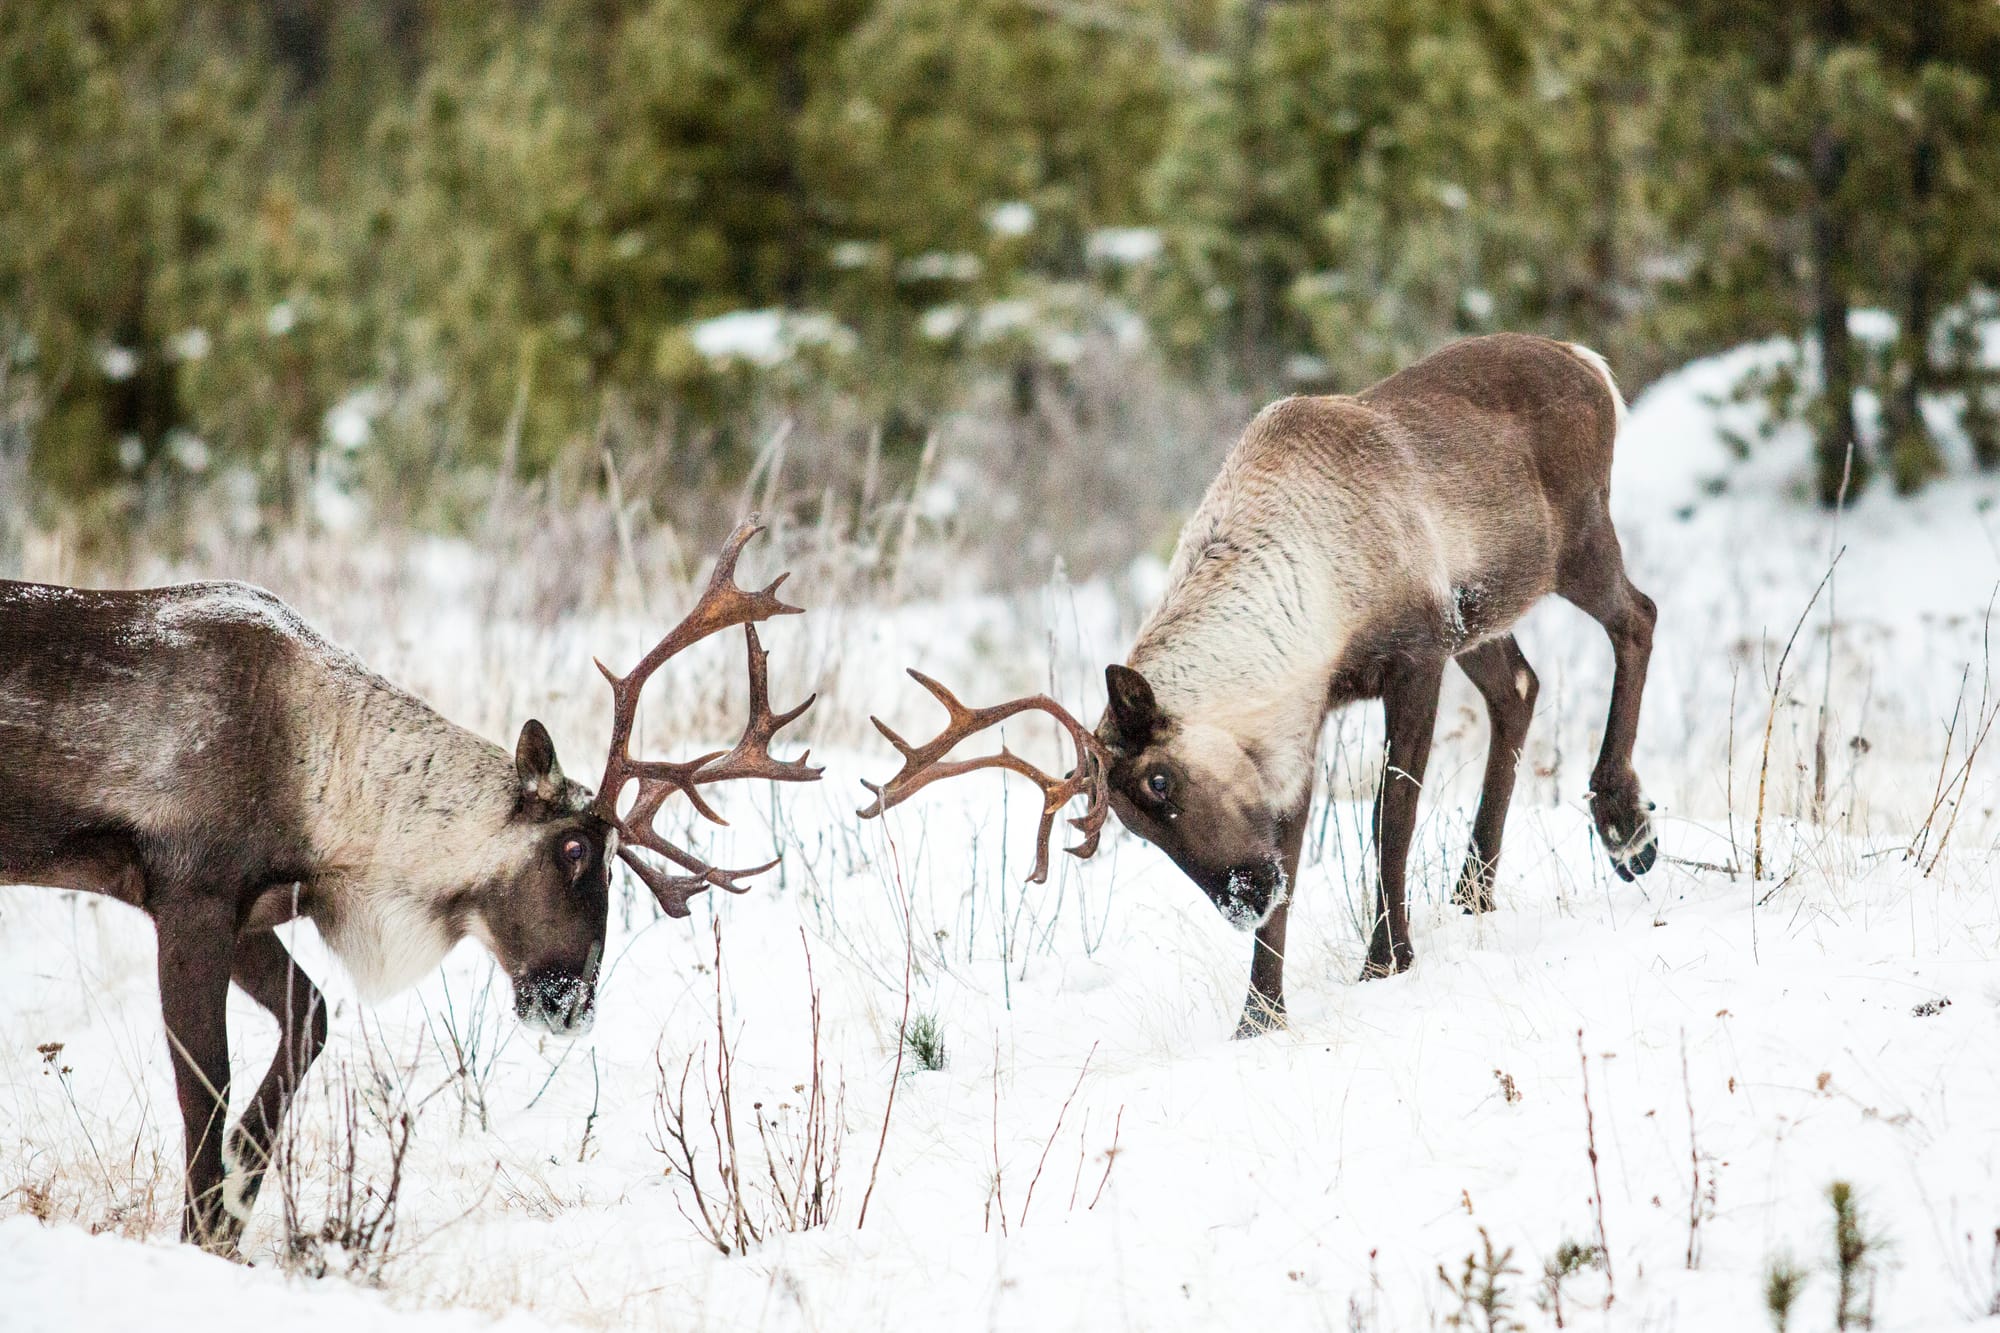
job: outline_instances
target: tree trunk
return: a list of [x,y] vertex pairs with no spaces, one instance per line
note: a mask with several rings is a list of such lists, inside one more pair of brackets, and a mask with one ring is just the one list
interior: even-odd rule
[[28,508],[28,464],[30,423],[25,408],[18,403],[8,369],[19,339],[11,320],[0,321],[0,578],[19,578],[23,570],[23,550]]
[[1593,219],[1588,249],[1590,269],[1591,297],[1587,315],[1591,345],[1602,348],[1606,346],[1606,331],[1616,322],[1620,305],[1617,242],[1621,169],[1614,139],[1613,86],[1608,78],[1599,76],[1589,84],[1589,139],[1594,181]]
[[[1911,265],[1906,284],[1907,301],[1898,341],[1893,381],[1896,391],[1889,409],[1890,462],[1898,493],[1910,494],[1944,471],[1943,458],[1921,415],[1921,395],[1931,385],[1930,334],[1934,315],[1937,218],[1933,214],[1936,185],[1937,145],[1926,126],[1920,124],[1910,159],[1910,201]],[[1940,41],[1940,5],[1924,3],[1916,6],[1915,44],[1911,56],[1911,72],[1920,80],[1924,66],[1934,57]]]
[[1269,158],[1257,88],[1256,63],[1271,0],[1247,0],[1236,40],[1234,96],[1238,130],[1239,163],[1250,175],[1238,215],[1238,252],[1242,262],[1242,306],[1238,324],[1239,376],[1246,387],[1261,391],[1272,380],[1270,354],[1277,297],[1265,248],[1266,207],[1259,179]]
[[811,199],[801,167],[800,130],[808,97],[808,81],[799,50],[809,35],[801,24],[786,44],[776,72],[777,99],[784,121],[777,130],[782,158],[778,164],[779,190],[788,217],[780,246],[779,270],[776,276],[777,295],[782,305],[797,309],[805,303],[808,281]]
[[1858,447],[1853,406],[1855,381],[1845,268],[1846,230],[1836,196],[1846,168],[1845,148],[1831,128],[1823,124],[1814,132],[1811,154],[1812,197],[1810,215],[1815,318],[1821,346],[1823,391],[1819,407],[1816,452],[1817,497],[1824,507],[1837,507],[1862,487],[1867,467]]
[[272,45],[277,59],[290,73],[289,95],[298,103],[309,101],[325,79],[330,68],[331,20],[326,6],[318,0],[274,0],[269,9]]
[[1898,493],[1911,494],[1945,470],[1942,457],[1921,416],[1921,394],[1931,381],[1929,346],[1934,307],[1929,208],[1933,189],[1933,145],[1925,139],[1916,145],[1912,161],[1912,227],[1914,234],[1912,265],[1907,284],[1907,304],[1898,340],[1894,380],[1896,391],[1890,410],[1891,465]]

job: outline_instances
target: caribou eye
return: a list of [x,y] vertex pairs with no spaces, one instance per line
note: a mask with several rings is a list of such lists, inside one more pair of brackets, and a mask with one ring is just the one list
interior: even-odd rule
[[581,838],[571,837],[563,842],[560,849],[561,858],[572,867],[580,865],[587,859],[589,850],[585,842]]
[[1171,788],[1171,782],[1168,774],[1163,771],[1156,770],[1147,777],[1147,789],[1154,796],[1158,798],[1165,798]]

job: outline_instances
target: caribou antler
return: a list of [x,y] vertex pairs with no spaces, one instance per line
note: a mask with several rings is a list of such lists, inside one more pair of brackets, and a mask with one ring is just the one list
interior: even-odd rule
[[[877,798],[858,813],[861,818],[874,818],[934,782],[981,769],[999,768],[1029,777],[1043,790],[1044,804],[1040,818],[1035,869],[1026,882],[1046,882],[1052,828],[1057,815],[1075,796],[1088,796],[1088,803],[1082,815],[1067,822],[1085,836],[1079,845],[1065,849],[1074,857],[1087,858],[1095,852],[1108,809],[1108,755],[1096,737],[1059,704],[1045,695],[1036,695],[981,709],[968,709],[943,685],[913,668],[907,672],[948,710],[947,726],[936,738],[921,746],[912,746],[878,718],[870,720],[904,757],[904,767],[884,785],[862,782]],[[944,757],[962,740],[1000,721],[1027,711],[1043,711],[1063,726],[1076,747],[1077,762],[1070,774],[1058,780],[1003,747],[997,755],[947,762]]]
[[[775,760],[768,749],[777,732],[806,712],[816,695],[785,713],[773,714],[768,703],[767,657],[755,629],[756,622],[803,610],[780,601],[774,594],[789,575],[782,574],[759,592],[747,592],[733,581],[741,550],[761,529],[754,515],[738,525],[721,551],[706,589],[688,615],[623,677],[595,662],[614,690],[614,713],[609,757],[593,809],[620,832],[618,854],[646,884],[670,916],[687,917],[689,898],[711,886],[740,894],[750,887],[736,882],[774,867],[777,861],[742,870],[721,870],[663,839],[652,823],[663,803],[676,792],[686,796],[699,814],[718,825],[728,823],[703,798],[700,787],[743,777],[793,782],[817,781],[821,771],[806,764],[809,752],[792,761]],[[628,748],[641,692],[651,675],[666,661],[700,640],[740,624],[745,627],[748,650],[749,720],[735,748],[680,762],[633,759]],[[642,846],[691,873],[677,876],[650,864],[635,853]],[[636,778],[639,785],[631,810],[621,817],[616,810],[624,787]]]

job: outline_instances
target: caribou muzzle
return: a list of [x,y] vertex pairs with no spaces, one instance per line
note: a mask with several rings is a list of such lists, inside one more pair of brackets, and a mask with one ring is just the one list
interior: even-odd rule
[[1239,930],[1248,931],[1260,927],[1287,898],[1289,889],[1282,866],[1277,860],[1271,860],[1191,876],[1226,920]]
[[514,977],[516,1017],[523,1023],[558,1036],[576,1037],[588,1034],[593,1024],[598,952],[594,947],[589,962],[581,969],[571,965],[549,965],[529,969]]

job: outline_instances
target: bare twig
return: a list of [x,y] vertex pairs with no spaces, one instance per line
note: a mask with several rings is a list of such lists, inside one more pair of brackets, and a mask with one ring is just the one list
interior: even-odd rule
[[694,1056],[690,1055],[685,1061],[677,1084],[671,1085],[658,1046],[655,1052],[657,1076],[654,1116],[658,1136],[651,1145],[667,1160],[669,1174],[678,1174],[688,1184],[699,1218],[688,1217],[685,1204],[677,1199],[677,1208],[724,1256],[732,1253],[730,1235],[710,1209],[708,1196],[701,1179],[698,1155],[690,1140],[686,1114],[686,1086],[692,1071]]
[[[327,1190],[319,1222],[307,1223],[299,1127],[289,1123],[276,1154],[286,1243],[280,1263],[287,1269],[316,1278],[327,1276],[339,1262],[350,1280],[379,1286],[394,1251],[401,1183],[414,1122],[406,1101],[388,1107],[357,1089],[350,1069],[343,1066],[328,1106],[331,1151],[323,1165]],[[378,1183],[361,1162],[363,1102],[389,1145],[388,1179]]]
[[993,1207],[997,1202],[1002,1235],[1009,1234],[1004,1197],[1004,1179],[998,1141],[999,1097],[999,1042],[996,1030],[994,1045],[992,1085],[992,1151],[993,1173],[989,1188],[987,1218],[983,1229],[990,1229]]
[[1073,1174],[1072,1189],[1067,1210],[1073,1213],[1080,1188],[1081,1177],[1087,1154],[1087,1141],[1089,1121],[1089,1113],[1087,1107],[1079,1133],[1079,1153],[1076,1168]]
[[857,1223],[857,1231],[863,1228],[881,1164],[900,1079],[904,1051],[908,1043],[902,1035],[907,1032],[911,1002],[914,943],[911,900],[901,874],[899,857],[892,836],[888,840],[892,869],[904,909],[905,961],[902,1014],[897,1030],[896,1057],[876,1150]]
[[1577,1042],[1583,1079],[1582,1093],[1586,1119],[1587,1145],[1593,1185],[1593,1211],[1607,1284],[1605,1308],[1609,1308],[1615,1299],[1615,1281],[1604,1216],[1603,1196],[1599,1168],[1599,1157],[1594,1136],[1594,1117],[1589,1097],[1588,1080],[1588,1063],[1583,1044],[1583,1031],[1580,1027],[1577,1031]]
[[[740,1251],[745,1247],[743,1238],[753,1241],[761,1238],[748,1215],[733,1113],[733,1058],[728,1045],[724,1003],[722,933],[721,919],[717,915],[713,924],[715,970],[718,1095],[721,1115],[721,1136],[726,1145],[725,1184]],[[711,1126],[716,1125],[712,1108]]]
[[764,1117],[762,1102],[753,1107],[780,1226],[792,1233],[829,1225],[833,1216],[844,1116],[844,1081],[829,1106],[822,1043],[822,1006],[803,927],[800,934],[806,960],[810,1015],[811,1067],[804,1091],[804,1106],[795,1139],[785,1142],[790,1121]]
[[712,1191],[702,1183],[701,1152],[694,1145],[687,1114],[686,1088],[695,1063],[692,1055],[685,1060],[677,1083],[671,1085],[657,1046],[655,1056],[657,1076],[654,1117],[657,1134],[651,1146],[667,1160],[668,1174],[679,1173],[687,1182],[698,1216],[689,1216],[684,1202],[676,1201],[682,1213],[721,1254],[741,1254],[763,1238],[763,1226],[751,1212],[733,1115],[733,1055],[728,1042],[724,989],[721,927],[718,919],[715,928],[716,1023],[715,1086],[703,1080],[717,1184]]
[[1059,1133],[1069,1108],[1087,1072],[1098,1045],[1094,1042],[1084,1061],[1070,1093],[1059,1110],[1055,1125],[1041,1155],[1027,1191],[1018,1224],[1024,1226],[1036,1187],[1050,1151]]
[[1991,674],[1991,625],[1995,598],[2000,598],[2000,587],[1996,587],[1994,596],[1989,599],[1982,636],[1983,657],[1979,731],[1973,739],[1957,775],[1957,794],[1952,803],[1952,811],[1935,851],[1923,872],[1926,878],[1934,871],[1944,852],[1959,815],[1964,807],[1966,792],[1977,756],[1996,719],[2000,717],[2000,704],[1989,710],[1987,704]]
[[1740,866],[1740,854],[1737,843],[1734,822],[1734,755],[1735,723],[1739,669],[1737,665],[1732,662],[1732,671],[1729,722],[1726,740],[1726,773],[1725,804],[1730,850],[1730,863],[1732,867]]
[[586,1116],[577,1160],[580,1165],[587,1160],[594,1126],[599,1114],[601,1087],[601,1083],[598,1065],[593,1047],[590,1057],[593,1085],[593,1097],[592,1106]]
[[[1779,659],[1772,688],[1772,698],[1763,745],[1759,776],[1757,809],[1754,834],[1753,867],[1752,882],[1762,879],[1763,871],[1763,834],[1770,751],[1776,712],[1781,700],[1784,671],[1798,634],[1818,599],[1830,580],[1844,552],[1844,547],[1833,558],[1789,636]],[[1755,952],[1755,918],[1752,912],[1753,956]]]
[[1094,1210],[1101,1197],[1109,1178],[1119,1151],[1119,1143],[1124,1108],[1121,1104],[1114,1123],[1114,1134],[1112,1143],[1105,1155],[1106,1163],[1104,1172],[1087,1210]]
[[1681,1033],[1681,1058],[1684,1088],[1689,1125],[1691,1174],[1689,1212],[1689,1234],[1685,1260],[1686,1269],[1698,1269],[1701,1256],[1700,1227],[1715,1198],[1715,1185],[1712,1174],[1704,1191],[1703,1173],[1696,1135],[1695,1114],[1687,1055],[1685,1029]]
[[1955,700],[1954,710],[1948,722],[1946,739],[1934,788],[1933,800],[1906,853],[1906,859],[1921,859],[1937,813],[1945,801],[1946,779],[1951,752],[1956,739],[1957,724],[1963,708],[1966,684],[1969,680],[1969,663],[1962,669],[1961,684]]
[[1831,582],[1831,567],[1838,558],[1840,524],[1851,478],[1854,441],[1850,436],[1829,534],[1829,575],[1827,637],[1821,701],[1818,712],[1814,751],[1813,815],[1815,824],[1823,823],[1826,802],[1828,757],[1827,742],[1837,626],[1837,585]]

